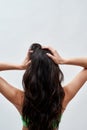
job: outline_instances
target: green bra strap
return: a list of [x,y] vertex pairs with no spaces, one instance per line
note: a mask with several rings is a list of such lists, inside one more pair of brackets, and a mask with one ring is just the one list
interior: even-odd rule
[[27,119],[27,122],[24,120],[22,116],[21,117],[23,124],[23,126],[28,127],[29,121],[29,119]]
[[[57,121],[54,121],[53,124],[53,128],[57,128],[59,124],[58,123]],[[62,113],[59,118],[59,122],[61,121]]]

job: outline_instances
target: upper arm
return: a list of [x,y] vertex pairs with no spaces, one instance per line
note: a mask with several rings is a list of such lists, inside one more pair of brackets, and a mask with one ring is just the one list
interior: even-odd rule
[[87,80],[87,69],[83,69],[81,72],[79,72],[73,80],[65,86],[64,87],[65,93],[65,97],[64,101],[66,105],[67,105],[67,104],[76,94],[83,85]]
[[14,87],[2,78],[0,76],[0,93],[5,97],[12,103],[15,105],[19,105],[17,106],[21,105],[22,101],[23,93],[22,91]]

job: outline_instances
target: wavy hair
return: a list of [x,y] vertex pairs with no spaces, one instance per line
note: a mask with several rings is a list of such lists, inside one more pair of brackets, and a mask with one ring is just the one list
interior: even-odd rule
[[58,126],[60,121],[60,116],[62,112],[62,103],[65,94],[63,89],[61,85],[61,83],[63,79],[63,74],[58,65],[53,62],[46,54],[47,53],[51,53],[50,50],[46,49],[42,49],[41,45],[37,43],[35,43],[31,45],[30,49],[34,51],[30,54],[29,55],[30,60],[31,58],[31,63],[27,68],[23,76],[23,86],[25,95],[24,98],[23,107],[22,111],[23,117],[26,121],[28,125],[29,130],[53,130],[53,123],[56,122]]

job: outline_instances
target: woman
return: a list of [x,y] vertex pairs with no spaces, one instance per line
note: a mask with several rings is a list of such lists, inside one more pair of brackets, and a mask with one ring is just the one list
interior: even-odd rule
[[[70,101],[76,94],[86,81],[87,79],[87,58],[73,58],[67,59],[63,58],[59,55],[57,51],[50,47],[43,47],[39,44],[32,44],[27,55],[27,56],[22,64],[18,65],[1,63],[0,66],[0,70],[4,70],[17,69],[21,70],[25,69],[26,70],[23,77],[23,85],[24,91],[22,91],[14,87],[8,83],[2,78],[0,76],[0,93],[2,94],[16,107],[20,114],[22,118],[23,124],[23,129],[21,130],[57,130],[62,114],[64,111],[67,105]],[[68,65],[74,65],[83,67],[82,71],[78,73],[76,77],[69,83],[66,85],[62,87],[61,83],[63,79],[63,74],[59,67],[59,63],[61,65],[65,64]]]

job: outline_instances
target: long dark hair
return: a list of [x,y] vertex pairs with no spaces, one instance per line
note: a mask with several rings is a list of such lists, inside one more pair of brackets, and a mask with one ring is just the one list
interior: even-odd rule
[[23,117],[26,121],[28,125],[29,130],[53,130],[53,125],[55,121],[58,125],[60,121],[60,116],[62,112],[62,102],[64,98],[64,91],[61,85],[61,81],[63,80],[63,74],[60,69],[58,65],[53,62],[46,54],[47,53],[52,53],[47,49],[42,49],[41,45],[36,43],[35,43],[31,45],[30,49],[34,51],[30,54],[29,55],[30,60],[31,58],[31,63],[27,68],[24,74],[23,79],[23,86],[25,95],[24,98],[23,107],[22,111]]

